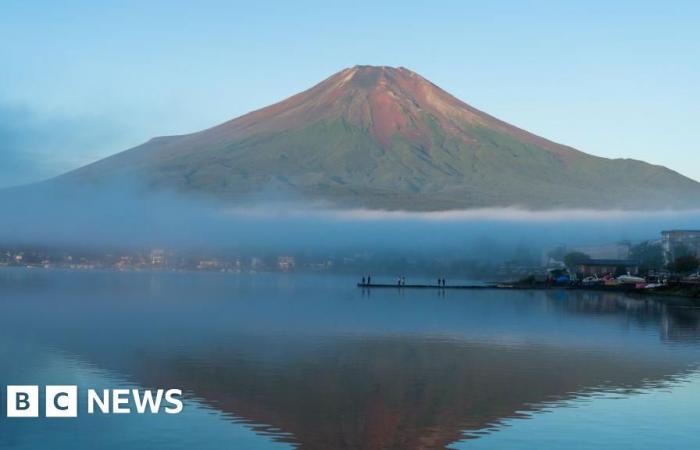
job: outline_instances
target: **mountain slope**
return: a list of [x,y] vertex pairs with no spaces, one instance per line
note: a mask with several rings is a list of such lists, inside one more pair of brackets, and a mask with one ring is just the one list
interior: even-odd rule
[[100,182],[124,177],[141,180],[151,186],[208,194],[226,200],[233,200],[262,191],[291,192],[308,199],[325,201],[337,206],[417,210],[430,210],[517,205],[532,208],[621,208],[628,209],[687,208],[700,206],[700,184],[665,168],[636,161],[599,158],[547,140],[510,125],[469,106],[413,72],[403,68],[357,66],[339,72],[310,89],[271,106],[250,113],[207,130],[187,135],[158,138],[60,177],[59,181]]

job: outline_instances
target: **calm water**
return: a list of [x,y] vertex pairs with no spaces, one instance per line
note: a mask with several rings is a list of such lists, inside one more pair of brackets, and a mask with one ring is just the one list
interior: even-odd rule
[[0,277],[0,384],[77,384],[84,389],[106,387],[182,387],[188,395],[182,415],[81,416],[74,420],[25,420],[0,418],[0,448],[37,449],[183,448],[272,449],[295,448],[318,450],[353,449],[699,449],[700,373],[700,310],[681,304],[667,305],[610,294],[575,292],[418,291],[376,290],[367,293],[354,287],[354,279],[333,276],[109,273],[91,273],[2,269]]

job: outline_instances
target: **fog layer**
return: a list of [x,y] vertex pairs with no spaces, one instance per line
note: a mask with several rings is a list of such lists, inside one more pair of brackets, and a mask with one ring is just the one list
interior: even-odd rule
[[528,211],[515,208],[421,213],[367,210],[336,210],[308,204],[259,200],[253,205],[223,205],[164,192],[150,193],[136,188],[132,190],[103,188],[95,189],[59,187],[55,184],[43,184],[25,188],[0,191],[0,204],[4,213],[0,225],[0,243],[7,245],[35,245],[142,248],[149,247],[201,250],[299,252],[387,252],[393,254],[431,253],[468,256],[472,259],[492,260],[509,257],[517,246],[536,253],[561,244],[574,245],[600,244],[626,240],[658,239],[663,228],[700,228],[700,211],[625,212],[621,211]]

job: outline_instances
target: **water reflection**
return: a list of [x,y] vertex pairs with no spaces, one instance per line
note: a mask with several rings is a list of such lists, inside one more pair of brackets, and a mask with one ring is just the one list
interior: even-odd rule
[[[167,361],[153,357],[143,359],[152,363],[138,366],[137,378],[154,385],[181,385],[196,393],[215,408],[254,423],[268,424],[292,433],[290,440],[308,449],[385,448],[408,449],[441,448],[461,438],[464,430],[479,430],[492,427],[504,419],[520,416],[547,403],[590,392],[618,389],[629,391],[656,385],[687,369],[687,361],[682,358],[644,357],[592,351],[527,345],[507,346],[402,338],[354,340],[334,339],[321,345],[303,340],[268,341],[262,344],[259,338],[240,338],[235,345],[225,346],[196,358],[179,358]],[[285,356],[277,358],[256,358],[252,351],[259,346],[283,347]]]
[[658,328],[662,339],[673,342],[693,344],[700,341],[700,306],[686,299],[680,298],[664,298],[662,302],[657,299],[640,296],[627,296],[609,292],[561,291],[547,291],[547,295],[557,307],[568,313],[575,314],[603,316],[616,316],[618,321],[622,318],[640,327]]
[[[502,423],[580,397],[612,391],[625,398],[638,391],[665,385],[697,367],[700,351],[695,343],[700,335],[699,311],[682,302],[672,305],[606,293],[553,291],[541,292],[450,292],[438,297],[434,292],[373,291],[369,297],[353,288],[351,280],[340,277],[231,276],[170,274],[82,274],[54,272],[0,274],[0,337],[24,364],[0,369],[0,382],[26,377],[28,367],[36,374],[46,370],[41,360],[29,364],[33,354],[65,352],[98,369],[120,374],[125,381],[146,386],[180,386],[201,405],[247,426],[264,438],[306,449],[441,449],[465,437],[475,438],[499,430]],[[206,417],[181,417],[183,436]],[[207,436],[202,436],[202,448],[207,448]]]

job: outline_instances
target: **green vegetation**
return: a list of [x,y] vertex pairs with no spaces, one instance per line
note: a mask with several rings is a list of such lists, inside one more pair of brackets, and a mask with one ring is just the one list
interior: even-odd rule
[[574,272],[577,266],[591,260],[590,256],[584,253],[580,252],[573,252],[566,254],[564,258],[564,262],[566,266],[570,271]]
[[640,270],[643,274],[652,270],[658,270],[664,268],[664,259],[662,246],[657,243],[643,242],[632,247],[630,251],[630,258],[640,263]]
[[690,255],[684,255],[676,258],[674,262],[671,265],[671,269],[675,272],[682,274],[688,274],[693,272],[700,267],[700,262],[696,256]]

